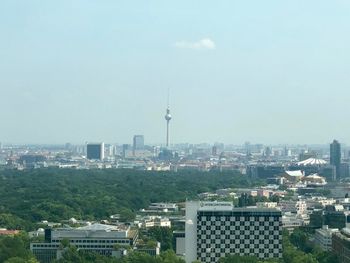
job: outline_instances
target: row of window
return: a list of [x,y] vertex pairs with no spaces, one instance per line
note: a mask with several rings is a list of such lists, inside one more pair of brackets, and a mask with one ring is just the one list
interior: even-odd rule
[[45,243],[41,244],[35,244],[31,245],[34,247],[38,247],[53,248],[57,248],[60,246],[57,244],[50,244]]
[[[204,253],[206,254],[201,253],[203,254],[198,255],[198,258],[203,262],[213,262],[217,261],[214,259],[217,259],[221,257],[223,257],[226,255],[223,253],[215,253],[215,258],[213,258],[213,254],[209,253]],[[263,254],[263,258],[276,258],[280,257],[280,254],[278,253],[271,253],[273,254],[267,253],[259,253],[259,257],[262,257]],[[242,256],[245,255],[247,255],[242,250],[239,254]]]
[[222,248],[231,249],[231,250],[235,248],[236,249],[242,249],[244,248],[249,249],[247,248],[254,249],[265,249],[278,249],[282,248],[282,245],[280,244],[274,244],[272,247],[272,244],[265,244],[259,243],[261,244],[235,244],[234,246],[231,244],[210,244],[206,244],[205,248],[202,247],[200,250],[203,252],[208,251],[206,250],[215,248],[218,249]]
[[202,228],[198,228],[197,231],[219,231],[240,231],[247,230],[245,231],[254,230],[262,230],[266,231],[271,230],[280,230],[280,226],[267,226],[261,227],[263,226],[257,226],[253,227],[247,226],[243,227],[237,226],[234,228],[227,226],[225,228],[218,226],[214,227],[216,228],[210,226],[206,226],[204,230],[203,226]]
[[203,225],[201,226],[210,225],[221,226],[225,225],[225,226],[229,225],[233,226],[238,225],[242,225],[240,226],[246,225],[255,226],[253,225],[259,224],[260,226],[265,225],[274,225],[278,224],[279,225],[283,222],[281,221],[199,221],[199,224],[197,225]]
[[[102,239],[98,240],[85,239],[81,240],[80,239],[78,240],[70,240],[71,243],[110,243],[125,244],[129,244],[130,242],[130,240],[121,239],[119,240],[106,240]],[[59,243],[62,241],[55,239],[57,240],[52,240],[53,243]]]
[[[77,245],[77,248],[113,248],[113,245]],[[59,248],[59,246],[58,244],[32,244],[33,248],[57,248],[55,249]]]
[[274,217],[266,216],[257,216],[251,217],[247,216],[243,217],[239,216],[227,216],[223,217],[217,216],[197,216],[198,220],[215,221],[257,221],[277,221],[281,220],[281,217],[279,216]]
[[[203,240],[202,238],[202,240],[198,240],[198,244],[212,244],[214,243],[221,244],[213,241],[216,241],[220,242],[220,239],[214,239],[216,240],[210,239]],[[267,243],[273,245],[270,243],[272,243],[271,241],[264,239],[258,239],[260,240],[255,239],[254,241],[254,244],[263,244]],[[246,240],[248,239],[243,240],[235,239],[231,239],[229,243],[230,244],[242,244],[246,242],[241,242]],[[252,244],[253,242],[251,241],[250,240],[248,244]]]

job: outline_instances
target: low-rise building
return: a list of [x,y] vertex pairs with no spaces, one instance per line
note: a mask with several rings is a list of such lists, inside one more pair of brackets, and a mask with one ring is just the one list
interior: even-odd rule
[[169,219],[169,218],[158,216],[146,216],[148,217],[144,217],[139,221],[135,222],[140,228],[159,227],[171,227],[171,222]]
[[339,232],[339,230],[334,228],[329,228],[328,225],[324,225],[321,229],[317,229],[315,233],[315,241],[314,241],[322,250],[329,251],[332,249],[332,235],[335,233]]
[[18,234],[21,232],[18,230],[9,230],[4,228],[0,228],[0,236],[13,236]]
[[288,212],[286,213],[284,213],[282,217],[282,227],[287,230],[292,231],[296,228],[303,226],[306,224],[304,218],[300,215]]
[[101,254],[101,255],[112,256],[117,252],[115,248],[117,246],[133,246],[137,240],[138,236],[137,230],[132,230],[129,226],[119,225],[120,226],[97,224],[92,224],[92,225],[76,228],[69,228],[47,229],[45,231],[45,242],[34,242],[30,244],[30,249],[40,262],[45,263],[49,263],[58,258],[62,255],[62,240],[68,240],[70,244],[75,246],[80,250],[86,250],[95,252]]
[[178,207],[177,204],[173,203],[151,203],[151,204],[148,209],[152,211],[167,212],[174,212],[178,211]]

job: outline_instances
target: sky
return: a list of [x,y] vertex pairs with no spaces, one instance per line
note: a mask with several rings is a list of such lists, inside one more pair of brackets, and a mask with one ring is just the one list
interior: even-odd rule
[[146,143],[165,143],[166,122],[164,118],[169,90],[171,113],[173,117],[170,123],[171,142],[210,143],[219,142],[241,144],[245,142],[273,144],[284,143],[329,143],[335,138],[344,143],[350,143],[349,101],[350,97],[350,0],[266,0],[222,0],[218,1],[200,0],[153,1],[127,0],[123,1],[113,0],[1,0],[0,5],[0,142],[11,143],[83,143],[87,141],[101,141],[113,143],[131,143],[133,134],[144,134]]

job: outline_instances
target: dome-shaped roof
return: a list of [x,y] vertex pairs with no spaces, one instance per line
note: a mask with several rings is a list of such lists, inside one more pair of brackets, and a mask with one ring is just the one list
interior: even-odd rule
[[301,166],[316,165],[324,165],[328,163],[324,160],[322,159],[310,158],[308,159],[307,159],[303,161],[297,163],[297,165]]

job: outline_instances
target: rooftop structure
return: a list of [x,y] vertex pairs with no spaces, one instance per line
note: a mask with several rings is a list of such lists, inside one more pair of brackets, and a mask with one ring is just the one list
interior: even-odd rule
[[325,160],[321,159],[314,158],[310,158],[308,159],[307,159],[303,161],[296,163],[300,166],[317,165],[324,165],[328,163]]

